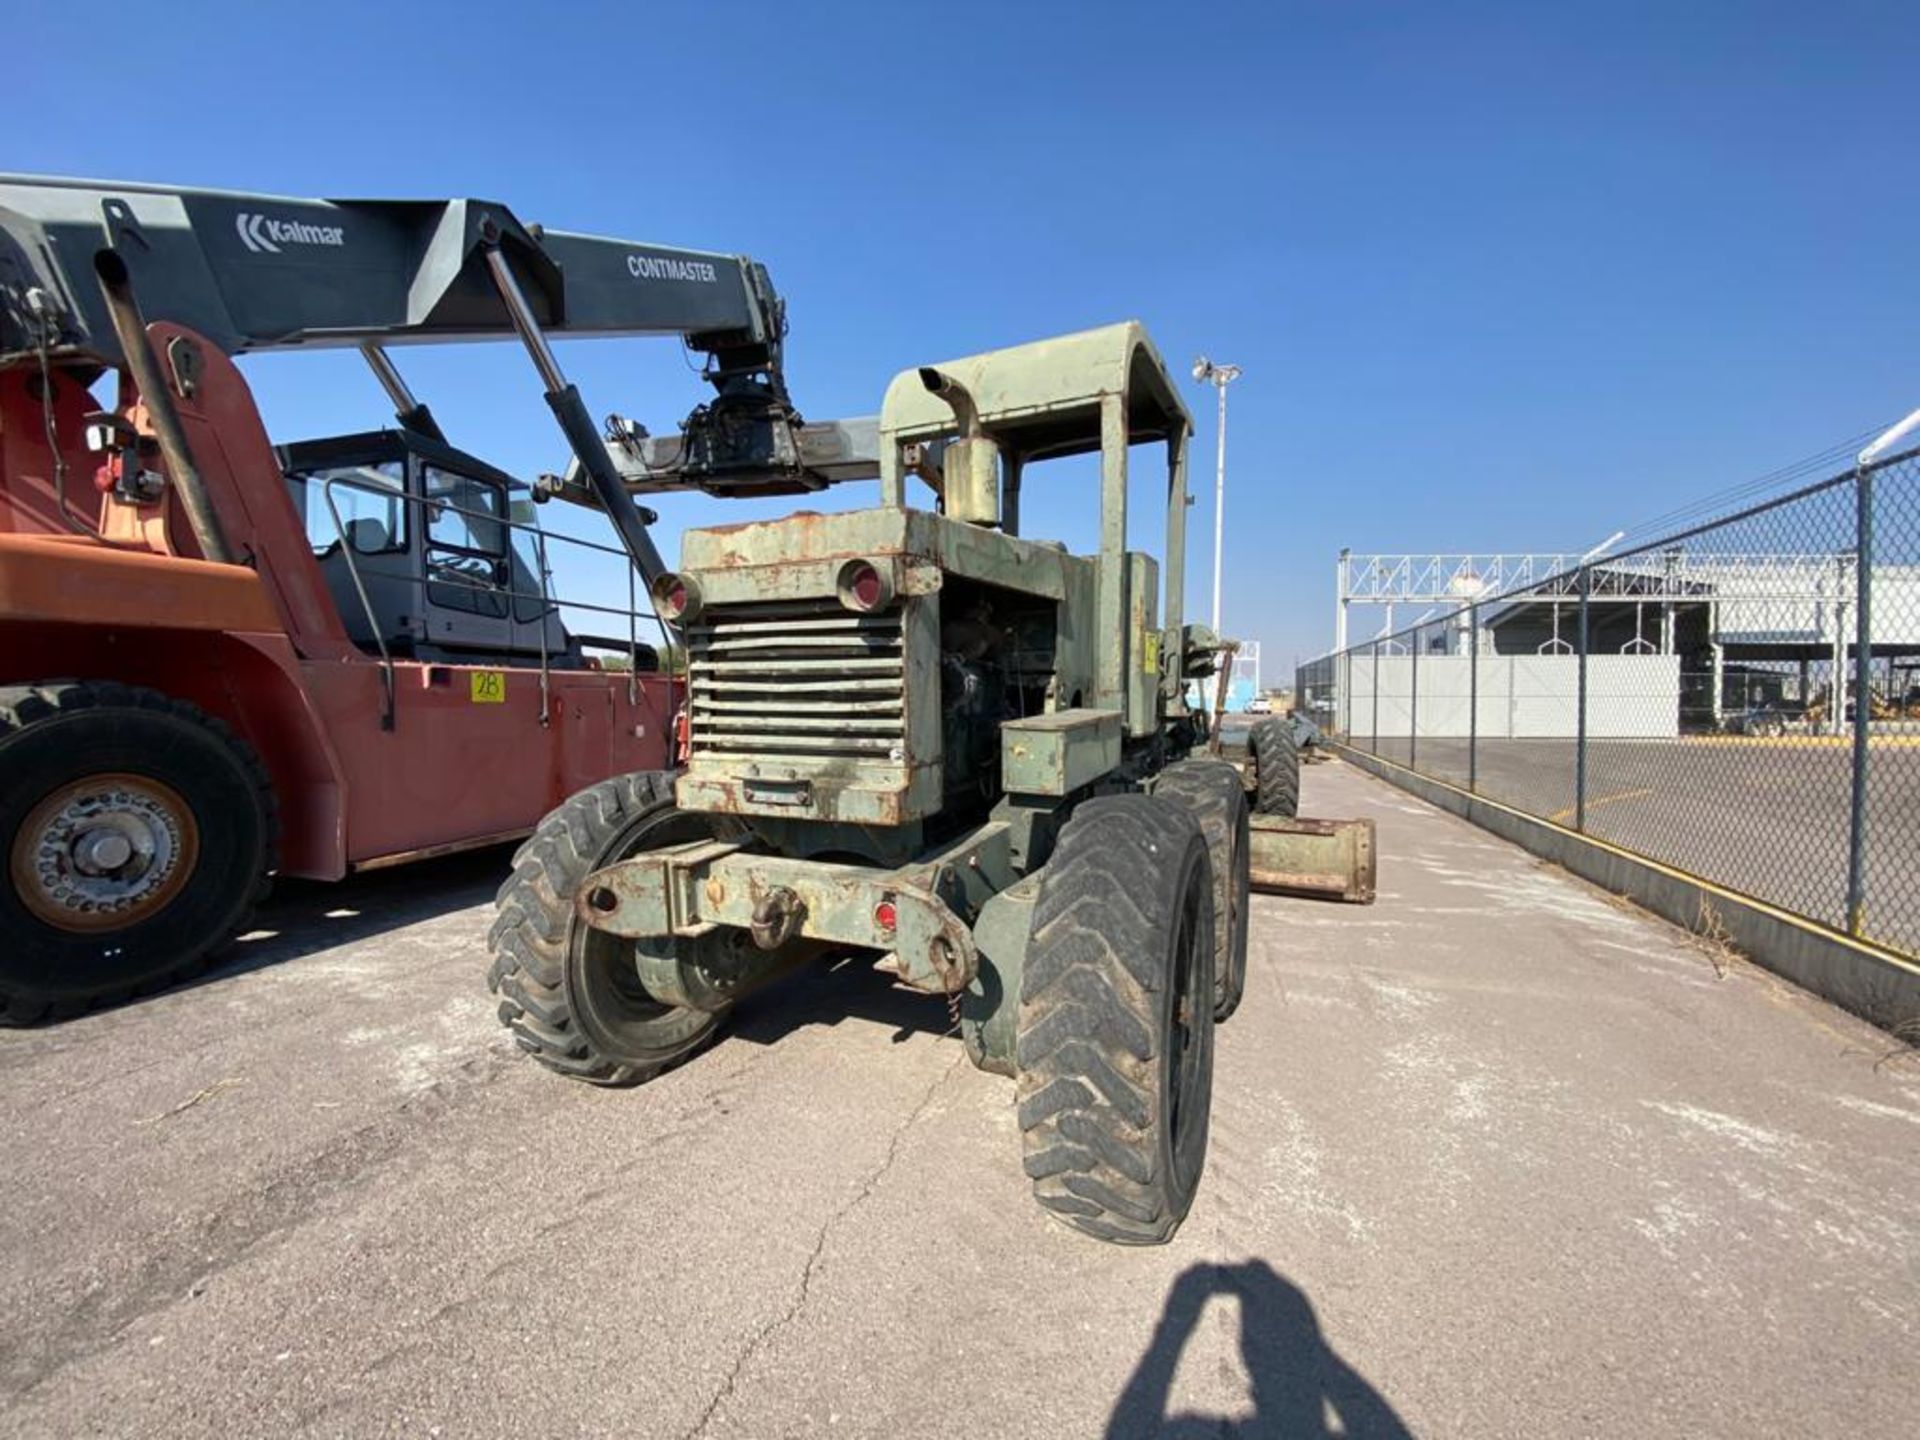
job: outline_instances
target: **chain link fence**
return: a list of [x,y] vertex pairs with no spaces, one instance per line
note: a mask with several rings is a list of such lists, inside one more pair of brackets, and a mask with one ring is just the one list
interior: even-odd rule
[[1457,608],[1306,664],[1296,674],[1296,705],[1349,746],[1843,932],[1920,957],[1920,448],[1863,465],[1775,500],[1498,595],[1468,593]]

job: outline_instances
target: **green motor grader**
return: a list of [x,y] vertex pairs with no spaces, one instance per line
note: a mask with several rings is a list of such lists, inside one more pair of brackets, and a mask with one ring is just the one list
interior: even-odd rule
[[[1216,1024],[1234,1013],[1246,979],[1250,812],[1239,769],[1206,753],[1207,718],[1187,707],[1188,681],[1213,671],[1218,638],[1182,620],[1190,417],[1144,329],[1127,323],[905,371],[888,388],[878,428],[879,507],[688,531],[681,566],[651,586],[656,609],[678,631],[687,651],[687,757],[678,772],[630,775],[589,788],[548,817],[519,853],[492,931],[492,986],[518,1043],[552,1070],[598,1084],[643,1082],[696,1052],[742,994],[824,953],[868,952],[904,984],[949,1000],[974,1063],[1014,1078],[1027,1173],[1041,1206],[1087,1234],[1122,1243],[1165,1242],[1189,1212],[1207,1147]],[[1045,460],[1100,455],[1100,548],[1084,557],[1020,534],[1021,480]],[[1129,450],[1166,457],[1165,568],[1127,544]],[[933,508],[909,506],[909,483],[926,486]]]

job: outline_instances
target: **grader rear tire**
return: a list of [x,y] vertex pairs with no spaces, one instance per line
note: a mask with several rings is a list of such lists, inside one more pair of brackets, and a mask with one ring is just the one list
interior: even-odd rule
[[1208,847],[1213,874],[1213,903],[1217,939],[1215,958],[1215,1021],[1224,1022],[1236,1011],[1244,992],[1247,962],[1250,895],[1250,825],[1246,794],[1239,770],[1229,762],[1191,758],[1168,767],[1155,782],[1153,794],[1184,806],[1197,822]]
[[1291,728],[1282,717],[1268,716],[1255,723],[1249,738],[1249,748],[1255,768],[1256,790],[1253,808],[1256,813],[1292,819],[1298,815],[1300,790],[1300,763],[1298,751]]
[[1025,1166],[1039,1203],[1064,1222],[1096,1238],[1123,1244],[1163,1244],[1179,1229],[1197,1189],[1207,1146],[1214,1048],[1212,877],[1205,840],[1189,812],[1159,796],[1123,795],[1092,800],[1074,811],[1043,874],[1018,1004],[1017,1087]]
[[691,1057],[717,1034],[724,1012],[696,1010],[657,1002],[640,984],[629,943],[584,924],[575,917],[572,900],[588,873],[643,850],[705,837],[713,832],[710,820],[674,808],[670,774],[641,771],[601,782],[583,790],[545,818],[515,856],[514,872],[497,894],[497,916],[489,934],[491,990],[500,997],[499,1017],[521,1047],[542,1065],[571,1078],[608,1087],[640,1084]]

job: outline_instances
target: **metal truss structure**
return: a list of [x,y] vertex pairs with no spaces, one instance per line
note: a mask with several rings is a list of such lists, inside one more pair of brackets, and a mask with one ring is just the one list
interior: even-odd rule
[[1667,601],[1729,599],[1747,602],[1849,602],[1856,588],[1852,553],[1703,553],[1676,546],[1609,558],[1563,553],[1358,554],[1344,549],[1337,560],[1335,653],[1348,647],[1349,608],[1356,604],[1383,606],[1388,612],[1383,634],[1393,631],[1392,606],[1418,603],[1451,611],[1491,599],[1522,604],[1533,598],[1550,602],[1578,596],[1581,566],[1586,567],[1591,598]]

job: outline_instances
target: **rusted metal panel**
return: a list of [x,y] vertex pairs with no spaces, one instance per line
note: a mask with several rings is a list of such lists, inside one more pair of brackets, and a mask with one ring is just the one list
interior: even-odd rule
[[942,575],[947,573],[1058,601],[1067,595],[1067,572],[1082,568],[1091,573],[1094,562],[1040,542],[1026,540],[927,512],[884,507],[827,515],[805,512],[782,519],[688,530],[682,540],[682,572],[695,577],[707,605],[747,604],[768,600],[835,595],[838,569],[847,559],[860,558],[889,567],[896,593],[915,595],[939,588]]
[[1190,431],[1184,431],[1169,445],[1167,501],[1163,558],[1165,604],[1162,619],[1165,650],[1162,663],[1164,713],[1174,717],[1188,714],[1186,692],[1183,637],[1186,557],[1187,473]]
[[[1126,404],[1119,392],[1102,397],[1100,410],[1101,466],[1100,546],[1098,561],[1096,617],[1096,681],[1093,700],[1098,707],[1126,709],[1130,690],[1128,662],[1134,648],[1127,613],[1126,541],[1128,524],[1128,461]],[[1128,733],[1136,733],[1129,716]]]
[[1121,762],[1121,712],[1110,710],[1073,709],[1001,723],[1003,789],[1012,794],[1064,797],[1112,770]]
[[1061,707],[1073,708],[1092,703],[1094,698],[1098,648],[1094,625],[1074,622],[1071,617],[1093,616],[1097,602],[1097,566],[1088,563],[1069,570],[1067,595],[1061,606],[1061,613],[1071,619],[1058,627],[1055,640],[1057,693]]
[[940,896],[962,919],[974,920],[995,894],[1013,884],[1020,876],[1013,859],[1013,826],[1005,820],[993,820],[900,867],[899,872],[907,883]]
[[[990,430],[1007,430],[1042,422],[1046,416],[1084,412],[1103,395],[1128,396],[1134,439],[1160,438],[1173,429],[1191,432],[1194,424],[1153,343],[1139,322],[1129,321],[947,361],[932,367],[964,385],[977,404],[982,424]],[[883,473],[900,440],[951,432],[955,427],[954,410],[937,394],[929,391],[915,370],[906,370],[892,381],[881,406],[880,441]]]
[[1334,820],[1281,818],[1276,816],[1251,815],[1251,887],[1264,893],[1318,896],[1367,905],[1375,899],[1376,877],[1375,826],[1371,819]]
[[[907,985],[939,993],[957,993],[973,981],[978,958],[967,923],[953,907],[970,908],[961,872],[983,847],[1006,851],[1005,826],[989,826],[967,838],[975,855],[936,862],[924,861],[897,870],[742,852],[738,842],[707,840],[669,847],[611,865],[589,876],[576,894],[576,914],[595,928],[633,940],[673,935],[695,940],[722,925],[752,932],[765,924],[772,905],[792,919],[787,936],[861,947],[892,955],[892,967]],[[988,859],[976,868],[1004,869],[1004,862]]]
[[972,930],[979,957],[976,976],[961,1000],[961,1036],[973,1062],[982,1069],[1010,1077],[1017,1076],[1018,999],[1042,876],[1036,872],[990,898],[980,911]]
[[826,515],[804,511],[780,519],[689,529],[682,537],[682,570],[697,577],[709,605],[834,594],[838,566],[846,559],[860,555],[877,563],[910,554],[908,511],[880,508]]
[[1159,569],[1152,557],[1136,551],[1125,555],[1128,624],[1125,684],[1127,733],[1136,738],[1154,733],[1161,723],[1161,635],[1157,622]]
[[[941,591],[949,576],[1084,607],[1092,602],[1096,565],[1091,560],[937,515],[882,509],[689,531],[682,574],[700,595],[701,608],[682,627],[689,657],[690,756],[677,793],[683,807],[772,818],[893,826],[925,818],[942,804]],[[1062,626],[1054,685],[1061,706],[1075,706],[1091,691],[1093,650],[1086,626]],[[856,558],[874,565],[897,600],[871,613],[850,612],[838,589],[842,567]]]
[[901,799],[903,818],[916,821],[933,815],[943,803],[945,772],[941,670],[941,595],[937,592],[900,601],[905,614],[904,635],[906,730],[904,759],[909,768],[910,782]]
[[[801,595],[768,577],[752,604],[715,603],[715,591],[728,598],[729,570],[686,572],[702,594],[704,607],[682,627],[688,655],[689,756],[677,793],[681,806],[716,812],[898,826],[938,805],[940,752],[937,674],[929,687],[922,652],[938,653],[937,594],[911,595],[869,614],[847,609],[834,590],[837,565],[799,566]],[[754,567],[751,575],[782,567]]]
[[759,770],[779,769],[791,773],[787,778],[697,773],[690,769],[675,782],[676,803],[684,810],[867,826],[894,827],[909,823],[909,807],[923,813],[937,807],[940,793],[938,769],[925,767],[906,772],[903,782],[889,786],[886,773],[868,774],[864,766],[857,775],[847,760],[821,759],[804,764],[758,765]]

